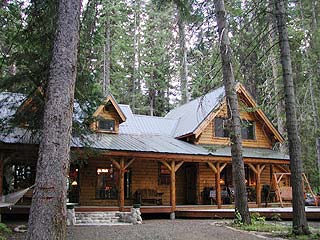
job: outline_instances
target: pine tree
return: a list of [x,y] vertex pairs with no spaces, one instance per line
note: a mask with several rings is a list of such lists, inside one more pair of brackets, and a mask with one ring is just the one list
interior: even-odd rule
[[231,131],[230,135],[231,143],[232,165],[233,182],[235,187],[235,210],[240,212],[242,222],[249,225],[251,222],[246,191],[244,165],[242,154],[241,126],[238,102],[231,60],[231,52],[228,34],[228,29],[226,19],[226,13],[223,0],[214,0],[220,42],[220,52],[222,61],[223,75],[226,96],[228,116],[231,121]]
[[30,212],[28,233],[26,239],[66,239],[66,204],[67,188],[66,184],[69,167],[69,158],[72,123],[74,92],[76,76],[76,70],[77,48],[79,37],[79,25],[81,2],[77,0],[73,1],[59,0],[57,30],[55,38],[47,90],[47,96],[45,104],[44,121],[37,165],[36,185],[33,196]]
[[286,22],[285,18],[286,14],[285,6],[285,2],[281,0],[282,1],[275,1],[276,18],[279,35],[279,39],[281,59],[285,92],[286,123],[288,132],[289,144],[291,177],[293,201],[292,200],[293,208],[293,232],[298,235],[305,234],[310,234],[306,217],[304,203],[302,175],[303,169],[301,159],[301,149],[298,130],[295,98],[293,78],[292,77],[292,73],[290,49],[288,37],[288,32],[286,26]]

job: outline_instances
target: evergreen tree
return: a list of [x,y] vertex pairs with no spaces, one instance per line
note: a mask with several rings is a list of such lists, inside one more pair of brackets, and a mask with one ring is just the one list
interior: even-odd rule
[[45,107],[41,141],[39,149],[37,167],[36,184],[31,205],[27,239],[66,239],[66,208],[67,188],[66,184],[69,167],[69,158],[72,123],[74,92],[76,77],[77,48],[79,37],[79,22],[81,5],[81,1],[76,0],[72,1],[62,0],[59,3],[57,25],[49,77]]

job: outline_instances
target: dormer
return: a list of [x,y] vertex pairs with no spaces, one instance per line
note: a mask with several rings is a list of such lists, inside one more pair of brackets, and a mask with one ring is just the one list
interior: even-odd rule
[[103,102],[97,109],[93,115],[94,119],[94,121],[91,126],[92,130],[96,132],[118,134],[119,132],[119,126],[122,122],[126,121],[126,118],[124,114],[121,110],[119,106],[112,95],[108,95],[108,96]]

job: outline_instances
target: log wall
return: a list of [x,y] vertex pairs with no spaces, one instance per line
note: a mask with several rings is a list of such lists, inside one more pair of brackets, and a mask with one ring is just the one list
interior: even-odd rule
[[[131,191],[132,195],[137,189],[147,188],[156,190],[163,193],[163,205],[170,205],[170,185],[161,185],[158,181],[158,161],[154,160],[142,160],[136,159],[129,168],[131,172]],[[110,160],[96,157],[95,159],[90,159],[88,165],[80,171],[80,205],[107,206],[118,206],[118,200],[101,200],[95,199],[96,177],[96,168],[105,168],[106,166],[105,162]],[[197,204],[209,204],[208,199],[204,199],[203,191],[205,187],[210,187],[215,188],[215,173],[208,167],[207,163],[203,162],[197,164]],[[186,204],[186,180],[185,167],[186,163],[184,163],[176,173],[176,201],[178,205]],[[266,166],[261,175],[261,184],[273,185],[272,172],[283,172],[275,166],[271,167],[272,166],[266,162]],[[132,199],[125,199],[125,205],[132,205]],[[225,185],[221,184],[221,190],[225,190]]]
[[[251,147],[272,148],[272,143],[267,133],[266,132],[266,127],[261,123],[262,122],[257,120],[257,117],[255,117],[254,113],[242,111],[241,110],[240,115],[241,119],[244,119],[255,122],[255,140],[243,140],[242,144],[243,144],[244,147]],[[230,140],[229,138],[219,137],[215,137],[214,134],[214,120],[213,120],[209,122],[207,126],[204,130],[199,137],[197,141],[198,144],[211,144],[226,145],[230,145]],[[217,115],[217,117],[221,117],[226,118],[227,116],[227,112],[226,107],[222,108]]]

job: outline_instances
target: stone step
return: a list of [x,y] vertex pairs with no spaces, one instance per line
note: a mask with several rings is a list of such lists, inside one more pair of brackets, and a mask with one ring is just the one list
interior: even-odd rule
[[76,212],[75,215],[75,224],[78,225],[113,225],[118,224],[120,225],[125,223],[120,222],[119,212]]

